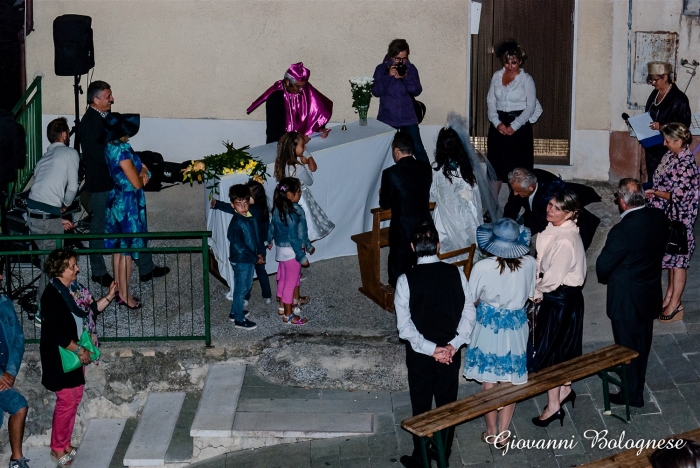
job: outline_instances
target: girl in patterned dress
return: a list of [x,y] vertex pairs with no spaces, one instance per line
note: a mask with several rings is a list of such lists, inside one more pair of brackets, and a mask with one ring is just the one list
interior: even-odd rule
[[[493,224],[484,224],[478,227],[476,233],[477,243],[484,253],[490,256],[475,264],[470,276],[469,285],[477,304],[476,323],[466,355],[464,377],[481,382],[483,389],[487,390],[501,383],[522,384],[527,382],[527,368],[526,349],[528,337],[526,302],[535,295],[535,283],[536,261],[528,255],[531,236],[529,230],[508,218],[503,218]],[[505,447],[509,439],[508,429],[515,407],[515,403],[485,415],[487,429],[482,435],[482,440],[499,448]]]
[[653,187],[645,191],[648,205],[663,210],[671,221],[681,221],[687,228],[688,253],[684,255],[665,254],[661,267],[668,270],[668,287],[664,298],[662,311],[659,320],[668,323],[682,319],[684,310],[681,300],[686,280],[688,264],[695,248],[693,229],[698,212],[700,181],[699,170],[689,146],[692,140],[692,135],[686,126],[680,123],[670,123],[661,130],[664,137],[664,144],[669,150],[662,159],[653,176]]

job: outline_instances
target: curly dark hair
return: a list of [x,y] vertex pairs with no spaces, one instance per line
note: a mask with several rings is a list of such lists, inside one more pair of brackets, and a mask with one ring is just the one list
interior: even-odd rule
[[69,249],[56,249],[49,254],[44,265],[44,272],[51,278],[59,278],[68,267],[71,259],[75,258],[76,262],[79,256],[76,251]]
[[274,168],[274,173],[275,179],[279,182],[286,177],[286,166],[294,166],[297,164],[301,164],[296,155],[296,149],[299,139],[304,137],[301,133],[293,131],[284,134],[279,141],[278,146],[277,156]]
[[496,50],[496,55],[503,65],[511,58],[515,56],[522,64],[527,59],[527,55],[518,42],[513,39],[508,39],[499,44]]
[[452,183],[452,177],[460,177],[473,187],[476,182],[476,178],[467,153],[461,140],[455,130],[451,128],[442,128],[439,133],[436,144],[434,169],[436,172],[441,170],[449,182]]

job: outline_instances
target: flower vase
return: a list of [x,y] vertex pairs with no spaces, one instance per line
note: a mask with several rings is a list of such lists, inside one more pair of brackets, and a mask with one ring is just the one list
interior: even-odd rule
[[359,116],[359,125],[361,126],[365,126],[368,124],[367,117],[369,106],[370,105],[358,105],[357,107],[356,105],[356,110]]

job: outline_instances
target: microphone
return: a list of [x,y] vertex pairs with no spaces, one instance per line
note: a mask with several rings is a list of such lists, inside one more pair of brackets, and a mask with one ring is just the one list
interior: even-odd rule
[[630,117],[629,114],[625,113],[621,113],[623,114],[621,116],[624,121],[627,121],[629,118]]

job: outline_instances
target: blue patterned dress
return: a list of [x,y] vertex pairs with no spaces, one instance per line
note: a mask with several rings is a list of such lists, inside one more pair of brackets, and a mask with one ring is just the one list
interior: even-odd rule
[[[119,163],[124,160],[131,160],[139,174],[143,165],[139,158],[128,143],[118,142],[113,142],[106,145],[105,156],[114,186],[107,199],[105,229],[105,233],[132,233],[147,232],[146,209],[146,199],[143,189],[135,189],[126,176]],[[125,239],[113,239],[105,238],[105,248],[139,248],[146,247],[146,239],[141,238]],[[138,258],[138,252],[123,254]]]
[[475,264],[470,277],[469,284],[475,299],[479,301],[476,312],[476,323],[466,353],[464,375],[467,379],[490,383],[505,382],[516,384],[526,383],[528,377],[526,351],[528,336],[528,326],[525,305],[528,298],[534,296],[536,263],[532,257],[526,256],[521,258],[521,267],[512,273],[507,266],[502,274],[495,258],[489,257]]

